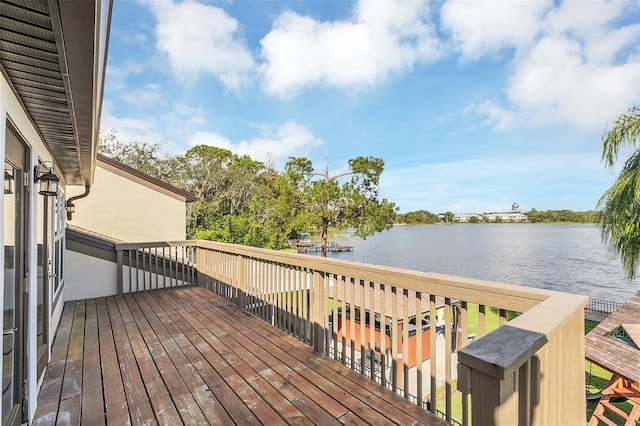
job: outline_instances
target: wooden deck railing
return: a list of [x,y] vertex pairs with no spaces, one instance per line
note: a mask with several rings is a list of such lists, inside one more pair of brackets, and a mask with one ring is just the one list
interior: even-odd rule
[[584,424],[585,409],[584,388],[584,308],[589,299],[581,296],[470,279],[206,241],[118,244],[119,290],[125,292],[194,284],[205,287],[312,346],[319,351],[449,420],[464,425],[514,425]]
[[196,249],[192,242],[164,242],[160,243],[122,243],[116,244],[117,273],[117,288],[119,294],[187,285],[196,283],[196,272],[195,263]]

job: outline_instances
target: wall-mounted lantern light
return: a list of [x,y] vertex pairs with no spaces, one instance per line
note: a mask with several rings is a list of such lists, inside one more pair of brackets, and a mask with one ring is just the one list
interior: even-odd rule
[[5,169],[4,174],[4,194],[13,194],[14,192],[14,185],[15,179],[13,173],[13,172],[10,168],[9,170]]
[[[44,162],[39,165],[34,167],[34,183],[39,182],[39,194],[47,196],[57,196],[58,187],[59,183],[59,179],[53,172],[53,165],[47,169],[46,163],[52,163],[48,162]],[[45,172],[41,174],[39,168],[44,166]]]
[[65,205],[66,210],[67,214],[67,220],[70,221],[72,220],[72,216],[75,211],[75,204],[69,201],[67,201]]
[[90,186],[86,184],[85,188],[85,192],[79,195],[70,198],[66,201],[65,206],[67,214],[67,220],[70,221],[72,220],[72,216],[75,211],[75,205],[73,202],[76,200],[84,198],[88,196],[90,191]]

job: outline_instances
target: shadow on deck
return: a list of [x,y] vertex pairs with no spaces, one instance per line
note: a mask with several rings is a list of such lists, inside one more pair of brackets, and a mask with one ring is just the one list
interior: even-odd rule
[[69,424],[244,424],[416,424],[443,425],[447,423],[362,376],[318,353],[302,342],[238,308],[206,289],[195,287],[184,287],[176,289],[158,290],[128,295],[68,302],[65,307],[38,402],[35,425],[60,423]]

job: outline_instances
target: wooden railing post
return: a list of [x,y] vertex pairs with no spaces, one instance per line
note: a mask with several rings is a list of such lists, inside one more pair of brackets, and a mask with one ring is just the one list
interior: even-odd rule
[[518,424],[518,412],[519,402],[518,393],[519,387],[517,374],[521,365],[527,362],[529,358],[547,343],[547,337],[541,334],[506,325],[459,351],[459,358],[458,372],[463,379],[459,385],[459,391],[466,392],[470,390],[472,397],[472,422],[475,424],[504,426]]
[[246,290],[247,286],[246,277],[246,258],[241,255],[237,255],[236,272],[236,284],[237,294],[236,303],[238,307],[244,310],[246,306]]
[[117,261],[117,291],[118,295],[122,295],[123,293],[123,286],[124,288],[123,279],[123,269],[124,265],[123,258],[123,250],[116,250],[117,254],[116,253]]
[[313,347],[316,352],[324,352],[324,318],[325,314],[323,300],[324,302],[324,273],[320,271],[314,270],[312,288],[311,307],[313,330]]
[[458,389],[464,394],[471,394],[472,423],[484,425],[508,425],[517,424],[542,426],[550,424],[584,424],[584,415],[586,408],[584,394],[584,318],[583,309],[587,302],[587,297],[566,294],[552,297],[531,309],[526,316],[519,317],[460,350],[458,354]]

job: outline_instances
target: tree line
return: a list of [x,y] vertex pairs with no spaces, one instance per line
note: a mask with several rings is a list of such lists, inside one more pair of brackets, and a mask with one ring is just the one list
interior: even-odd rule
[[[527,222],[532,223],[596,223],[597,212],[595,210],[585,211],[574,211],[566,209],[558,210],[543,210],[539,211],[534,208],[529,211],[524,213],[527,217]],[[443,213],[437,214],[424,210],[410,212],[396,215],[396,223],[411,224],[423,224],[454,223],[455,214],[450,211]],[[481,217],[474,216],[469,219],[469,223],[482,223],[489,221]],[[495,221],[500,222],[500,220]]]
[[252,159],[246,155],[240,156],[226,149],[200,144],[180,155],[168,156],[163,154],[161,144],[138,142],[122,143],[111,133],[100,138],[99,151],[106,156],[193,194],[198,200],[187,204],[187,238],[202,239],[274,249],[282,249],[301,232],[316,232],[321,235],[322,255],[326,255],[328,227],[347,228],[356,236],[365,237],[392,227],[397,209],[394,203],[380,197],[378,190],[379,178],[384,169],[384,160],[373,157],[359,157],[349,160],[347,172],[330,175],[328,162],[322,172],[316,172],[310,160],[291,157],[281,173],[272,166]]

